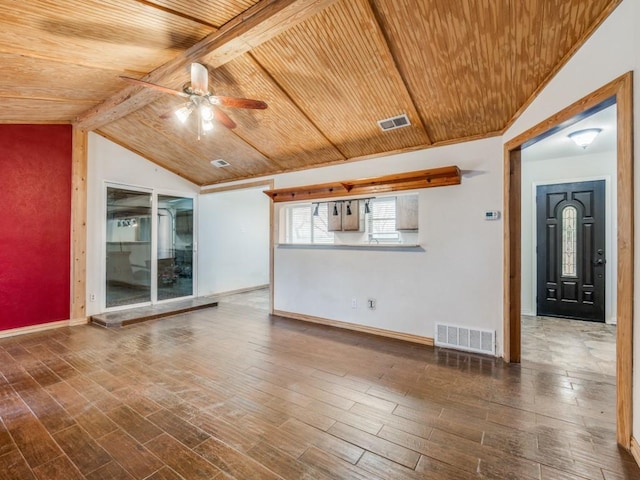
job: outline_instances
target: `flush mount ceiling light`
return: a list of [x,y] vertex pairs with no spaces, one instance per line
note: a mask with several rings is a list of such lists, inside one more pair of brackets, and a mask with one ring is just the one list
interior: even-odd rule
[[576,145],[585,149],[593,142],[596,137],[603,129],[597,128],[591,128],[572,132],[567,136],[576,143]]

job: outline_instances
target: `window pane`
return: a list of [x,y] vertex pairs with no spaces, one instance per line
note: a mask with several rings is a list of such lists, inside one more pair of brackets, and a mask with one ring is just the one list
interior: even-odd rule
[[313,243],[334,243],[334,232],[328,232],[328,212],[329,208],[327,203],[322,203],[318,205],[318,215],[312,216],[313,228]]
[[187,198],[159,195],[158,200],[157,265],[157,300],[163,300],[193,295],[193,198]]
[[577,211],[575,207],[571,206],[566,206],[562,212],[562,275],[564,276],[575,277],[577,274],[576,270],[577,242],[576,236],[577,224]]
[[287,208],[287,243],[311,243],[311,205],[295,205]]
[[149,302],[151,298],[151,277],[150,273],[151,253],[151,194],[148,193],[108,187],[107,191],[106,236],[106,307],[114,307]]
[[400,238],[396,228],[396,197],[387,197],[385,198],[377,198],[371,199],[369,206],[370,207],[369,224],[369,236],[371,240],[386,241],[396,241]]

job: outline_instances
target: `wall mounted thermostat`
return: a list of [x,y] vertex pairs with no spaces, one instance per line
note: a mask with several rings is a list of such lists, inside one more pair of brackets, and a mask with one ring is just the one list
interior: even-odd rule
[[500,211],[486,211],[484,215],[485,216],[485,220],[498,220],[500,217]]

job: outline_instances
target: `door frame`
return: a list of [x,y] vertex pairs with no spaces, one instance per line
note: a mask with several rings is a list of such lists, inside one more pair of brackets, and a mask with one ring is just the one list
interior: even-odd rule
[[525,143],[566,122],[583,112],[613,97],[617,107],[617,300],[616,377],[616,422],[617,442],[626,449],[630,449],[632,434],[632,390],[634,246],[633,161],[633,72],[628,72],[510,140],[504,146],[504,207],[504,265],[503,278],[504,300],[503,310],[504,358],[506,362],[520,362],[521,358],[521,206],[521,157],[522,147]]

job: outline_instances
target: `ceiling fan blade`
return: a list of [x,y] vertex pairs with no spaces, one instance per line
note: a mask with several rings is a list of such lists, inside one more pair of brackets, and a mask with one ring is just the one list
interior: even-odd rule
[[160,119],[165,120],[175,115],[175,108],[172,109],[167,111],[166,111],[159,116]]
[[233,129],[237,127],[236,123],[224,112],[218,108],[213,107],[214,118],[219,122],[223,124],[226,128]]
[[144,81],[129,77],[123,76],[119,76],[122,80],[149,88],[154,89],[161,92],[170,94],[184,97],[188,97],[189,95],[183,92],[175,90],[165,87]]
[[203,65],[198,63],[191,63],[191,89],[196,93],[202,95],[206,94],[208,91],[208,72],[207,68]]
[[256,109],[266,109],[268,106],[264,101],[249,99],[215,95],[209,97],[212,103],[215,104],[227,107],[235,108]]

